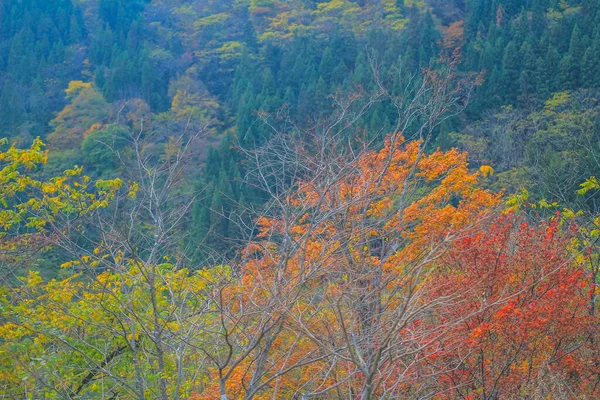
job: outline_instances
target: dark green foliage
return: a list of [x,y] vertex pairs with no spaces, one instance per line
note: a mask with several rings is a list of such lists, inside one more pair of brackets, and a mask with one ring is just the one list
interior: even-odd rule
[[[506,0],[494,2],[482,0],[471,0],[467,11],[465,53],[467,57],[464,68],[470,71],[487,71],[488,78],[471,105],[476,115],[487,108],[507,104],[525,107],[542,104],[554,91],[593,87],[597,84],[594,63],[598,53],[594,48],[598,40],[595,21],[600,17],[600,6],[599,2],[581,1],[562,2],[551,0],[540,0],[523,2],[518,0]],[[479,63],[473,62],[479,54]],[[493,72],[497,66],[498,72]]]
[[100,178],[110,178],[116,175],[117,169],[120,164],[119,156],[128,158],[125,149],[130,133],[126,127],[115,125],[109,125],[107,127],[89,132],[82,142],[81,148],[87,173],[92,174]]
[[69,80],[78,79],[82,58],[77,43],[85,34],[81,11],[73,6],[71,0],[58,0],[50,2],[43,0],[2,2],[0,16],[0,132],[2,136],[20,136],[24,139],[43,134],[52,112],[60,110],[65,103],[62,92]]
[[[67,141],[53,168],[61,169],[66,162],[81,162],[96,176],[109,176],[116,166],[115,153],[103,151],[107,139],[118,149],[126,129],[141,130],[140,115],[119,112],[125,102],[145,105],[143,115],[160,144],[187,128],[210,125],[210,138],[200,152],[189,184],[201,192],[187,227],[192,234],[191,243],[230,255],[236,251],[223,239],[241,237],[240,220],[247,207],[259,206],[265,200],[263,194],[244,181],[247,165],[237,146],[250,150],[266,143],[276,129],[292,122],[302,130],[331,115],[335,97],[357,92],[370,93],[376,90],[372,66],[376,65],[392,93],[398,94],[405,83],[396,78],[397,71],[408,73],[439,66],[439,54],[450,55],[454,46],[446,46],[442,33],[453,23],[464,19],[464,37],[455,40],[463,48],[459,75],[484,72],[485,80],[475,92],[466,113],[440,126],[432,143],[448,148],[456,143],[456,131],[466,132],[471,144],[485,142],[490,153],[480,157],[518,176],[533,153],[544,167],[536,178],[553,186],[541,172],[571,174],[562,162],[564,142],[557,146],[539,140],[531,132],[517,138],[497,129],[498,124],[508,125],[537,110],[556,92],[600,87],[600,2],[592,0],[428,0],[425,7],[419,2],[366,0],[341,2],[345,11],[325,8],[327,1],[277,1],[255,2],[239,0],[103,0],[79,2],[68,0],[0,1],[0,130],[2,134],[27,140],[39,134],[53,142]],[[387,101],[374,105],[348,134],[376,144],[393,128],[397,110]],[[71,80],[94,84],[93,102],[79,102],[99,106],[81,108],[64,94]],[[498,134],[481,139],[472,127],[491,119],[498,123],[492,129]],[[50,134],[57,127],[49,121],[60,121],[68,129]],[[576,174],[592,172],[587,163]],[[100,123],[100,128],[87,131],[93,123]],[[75,141],[60,132],[71,132]],[[210,147],[223,138],[222,146]]]

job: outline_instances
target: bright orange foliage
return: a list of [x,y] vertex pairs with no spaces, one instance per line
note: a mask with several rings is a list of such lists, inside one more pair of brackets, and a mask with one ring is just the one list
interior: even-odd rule
[[[320,179],[299,183],[297,192],[286,201],[291,205],[287,218],[259,218],[259,241],[251,244],[243,251],[246,259],[241,268],[243,290],[236,291],[235,303],[245,310],[247,321],[254,318],[256,324],[246,323],[245,337],[258,338],[265,326],[249,311],[268,312],[280,322],[267,353],[257,350],[252,365],[239,364],[236,368],[249,368],[244,379],[247,388],[263,354],[267,358],[265,372],[259,379],[265,384],[259,393],[270,399],[275,391],[284,398],[336,389],[336,393],[397,393],[415,349],[423,345],[423,333],[415,330],[414,316],[432,311],[422,301],[433,266],[432,261],[466,230],[474,227],[499,201],[499,196],[478,187],[478,172],[472,174],[467,167],[466,155],[455,150],[425,154],[421,141],[405,142],[401,136],[389,136],[382,150],[369,152],[360,157],[335,179]],[[240,384],[233,375],[228,383],[233,399]],[[214,385],[206,393],[218,393],[218,380],[216,375]],[[248,327],[257,329],[250,334]]]

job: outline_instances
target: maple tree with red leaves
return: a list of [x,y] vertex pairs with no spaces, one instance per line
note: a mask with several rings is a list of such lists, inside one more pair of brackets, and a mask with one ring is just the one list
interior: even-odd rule
[[570,250],[576,231],[572,228],[560,227],[560,219],[534,226],[524,221],[522,217],[511,213],[498,218],[484,231],[476,232],[457,242],[441,259],[437,290],[433,294],[434,298],[454,292],[458,286],[464,290],[460,300],[446,309],[443,320],[435,320],[436,324],[457,320],[445,337],[437,342],[437,352],[426,360],[427,368],[442,371],[433,384],[440,398],[472,398],[495,399],[520,397],[533,398],[597,398],[600,393],[600,360],[598,350],[598,318],[590,313],[589,305],[594,286],[586,276],[583,265],[574,261]]

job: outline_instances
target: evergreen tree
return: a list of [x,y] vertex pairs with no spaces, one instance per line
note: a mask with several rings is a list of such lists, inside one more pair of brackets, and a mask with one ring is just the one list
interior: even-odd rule
[[568,57],[565,68],[569,70],[568,74],[568,82],[563,82],[563,85],[568,88],[574,88],[579,86],[581,74],[581,64],[585,51],[584,45],[581,32],[577,24],[576,24],[573,29],[570,42]]
[[536,90],[538,94],[538,99],[541,101],[546,101],[555,90],[556,92],[558,85],[557,85],[560,60],[560,56],[557,50],[553,46],[549,46],[545,57],[538,60],[538,65],[536,77]]
[[528,41],[525,41],[521,47],[519,52],[522,63],[522,70],[520,76],[520,84],[519,88],[520,94],[519,100],[521,104],[528,106],[533,105],[532,103],[536,98],[536,75],[538,64],[531,45]]
[[79,43],[81,40],[83,36],[82,27],[79,20],[76,15],[72,15],[71,17],[69,33],[69,37],[70,43]]
[[324,51],[319,67],[319,74],[325,81],[329,83],[332,79],[332,75],[335,68],[335,61],[334,61],[331,49],[329,47]]
[[582,84],[583,86],[596,87],[600,87],[600,29],[596,29],[596,33],[594,36],[591,46],[586,49],[582,62],[581,70]]
[[438,44],[441,39],[439,32],[436,28],[431,14],[428,10],[424,16],[422,22],[423,29],[420,38],[419,65],[422,67],[427,67],[432,59],[438,54]]
[[396,7],[398,11],[398,12],[402,13],[404,10],[405,4],[405,0],[396,0],[395,3]]
[[564,56],[559,65],[559,73],[558,78],[559,84],[558,86],[559,90],[570,90],[574,89],[579,81],[579,74],[580,72],[578,64],[580,64],[569,54]]
[[518,91],[518,83],[520,78],[521,60],[515,42],[511,41],[507,46],[504,53],[503,60],[502,83],[503,81],[503,93],[501,97],[504,98],[507,103],[514,103],[517,97]]

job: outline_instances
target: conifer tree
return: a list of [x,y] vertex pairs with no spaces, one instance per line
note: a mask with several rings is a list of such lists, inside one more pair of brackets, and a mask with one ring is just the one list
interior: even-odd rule
[[582,84],[585,86],[596,87],[600,86],[600,29],[596,29],[596,32],[593,38],[591,46],[587,48],[583,57],[581,69],[582,77]]
[[515,42],[511,41],[508,44],[504,52],[503,61],[502,79],[503,83],[503,97],[507,103],[512,103],[516,100],[520,75],[521,61]]

